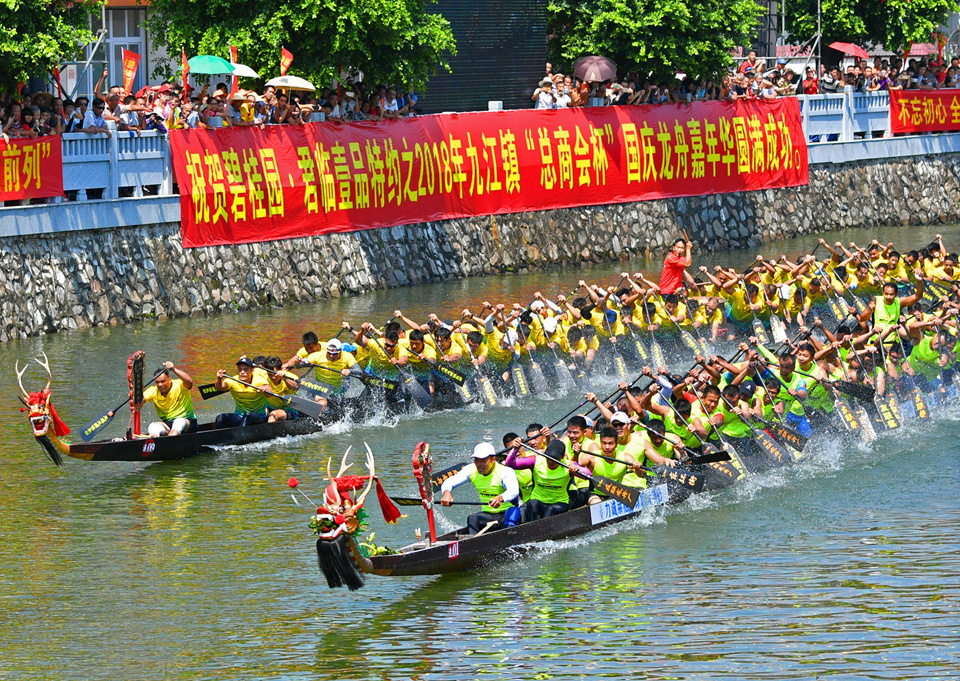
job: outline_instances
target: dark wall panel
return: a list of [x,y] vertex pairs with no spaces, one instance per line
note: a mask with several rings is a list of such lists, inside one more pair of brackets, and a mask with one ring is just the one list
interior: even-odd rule
[[429,81],[422,104],[425,113],[486,110],[489,100],[502,100],[505,108],[530,108],[530,97],[538,81],[543,77],[546,52],[545,0],[440,0],[437,4],[428,6],[432,12],[442,14],[451,24],[457,43],[458,54],[451,59],[452,73],[440,72]]

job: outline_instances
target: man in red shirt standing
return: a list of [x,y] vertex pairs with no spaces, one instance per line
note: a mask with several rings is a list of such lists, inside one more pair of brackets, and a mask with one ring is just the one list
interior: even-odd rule
[[682,287],[686,268],[692,265],[691,252],[692,244],[688,239],[678,238],[665,259],[659,285],[661,295],[674,294]]

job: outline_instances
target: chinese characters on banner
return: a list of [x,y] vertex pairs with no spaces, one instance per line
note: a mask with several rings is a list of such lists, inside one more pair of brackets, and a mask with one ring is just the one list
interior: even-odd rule
[[339,123],[171,131],[172,155],[181,194],[182,237],[185,247],[264,241],[463,217],[803,185],[808,183],[808,157],[796,98],[762,102],[701,102],[696,104],[450,114],[380,122]]
[[61,196],[63,192],[63,173],[61,139],[55,136],[45,136],[32,139],[12,139],[8,142],[0,141],[0,163],[2,163],[2,184],[0,184],[0,201]]
[[960,130],[960,90],[924,91],[912,90],[904,91],[891,90],[890,95],[890,109],[891,129],[892,133],[907,133],[953,131]]
[[139,54],[125,49],[121,49],[123,70],[124,90],[129,94],[133,92],[133,87],[141,57]]

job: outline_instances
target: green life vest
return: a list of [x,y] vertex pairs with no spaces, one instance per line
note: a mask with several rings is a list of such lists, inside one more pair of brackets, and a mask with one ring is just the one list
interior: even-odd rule
[[[721,401],[718,407],[718,411],[723,415],[724,419],[723,423],[719,427],[722,434],[729,437],[738,438],[750,437],[752,434],[750,427],[745,423],[743,419],[728,409],[725,402]],[[741,401],[739,406],[746,408],[748,405]]]
[[[619,481],[626,486],[638,488],[647,488],[646,474],[638,475],[630,468],[626,468],[622,478]],[[642,445],[642,437],[638,435],[631,435],[631,445],[635,437],[640,444],[639,452],[635,445],[631,447],[630,455],[640,464],[644,466],[650,463],[645,456],[645,452]],[[625,459],[624,453],[629,445],[622,445],[618,444],[616,452],[617,458]]]
[[[800,416],[804,416],[804,410],[800,402],[797,398],[791,396],[781,387],[780,395],[789,411],[794,414]],[[806,386],[805,377],[801,376],[795,372],[791,376],[790,380],[784,379],[779,370],[776,370],[776,374],[785,385],[789,388],[798,391]]]
[[899,299],[895,298],[892,304],[886,304],[882,295],[875,297],[874,325],[881,325],[885,327],[894,326],[898,324],[901,311],[901,307]]
[[922,341],[913,349],[910,355],[910,361],[913,368],[924,376],[930,380],[937,378],[940,373],[939,358],[939,352],[931,347],[932,338],[928,337],[924,337]]
[[[834,409],[833,399],[822,384],[816,379],[807,376],[803,376],[806,382],[808,397],[807,404],[813,408],[817,409],[830,414]],[[805,373],[813,374],[819,368],[816,363],[811,361],[809,368],[798,367]]]
[[515,470],[516,475],[520,492],[521,501],[525,502],[531,497],[534,490],[534,477],[533,472],[529,469],[522,469],[520,470]]
[[502,480],[506,466],[496,462],[493,469],[489,475],[481,475],[474,464],[470,465],[473,469],[468,477],[475,487],[482,503],[482,511],[495,514],[502,513],[515,505],[511,502],[505,501],[496,509],[489,506],[489,502],[495,497],[504,493],[505,489]]
[[679,437],[683,444],[689,447],[694,448],[700,446],[700,441],[679,418],[675,413],[671,411],[666,416],[664,421],[667,432],[671,433]]
[[[573,443],[569,436],[565,436],[562,440],[564,442],[566,450],[564,461],[572,461],[579,464],[579,458],[572,450]],[[589,487],[590,481],[579,476],[573,476],[572,487],[575,489],[585,489]],[[581,442],[582,447],[586,445],[589,441],[585,438]]]
[[564,466],[557,466],[551,470],[548,460],[541,456],[537,456],[535,464],[532,471],[535,484],[531,498],[547,504],[569,503],[568,487],[571,477],[570,471]]
[[[627,466],[623,463],[612,462],[598,457],[595,458],[593,472],[596,475],[601,475],[612,479],[617,482],[620,482],[627,471]],[[623,445],[618,445],[614,457],[618,458],[622,451]]]

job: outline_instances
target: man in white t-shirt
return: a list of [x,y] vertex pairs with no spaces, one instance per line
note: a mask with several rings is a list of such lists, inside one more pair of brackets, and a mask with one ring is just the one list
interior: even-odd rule
[[396,92],[393,88],[387,90],[386,95],[382,102],[382,115],[384,119],[399,119],[399,106],[396,97]]
[[556,96],[553,91],[554,81],[548,77],[544,77],[540,82],[538,88],[534,92],[532,97],[535,101],[535,109],[552,109],[556,108]]
[[335,92],[331,92],[323,109],[326,120],[330,121],[343,122],[346,115],[346,107],[340,103],[338,94]]

